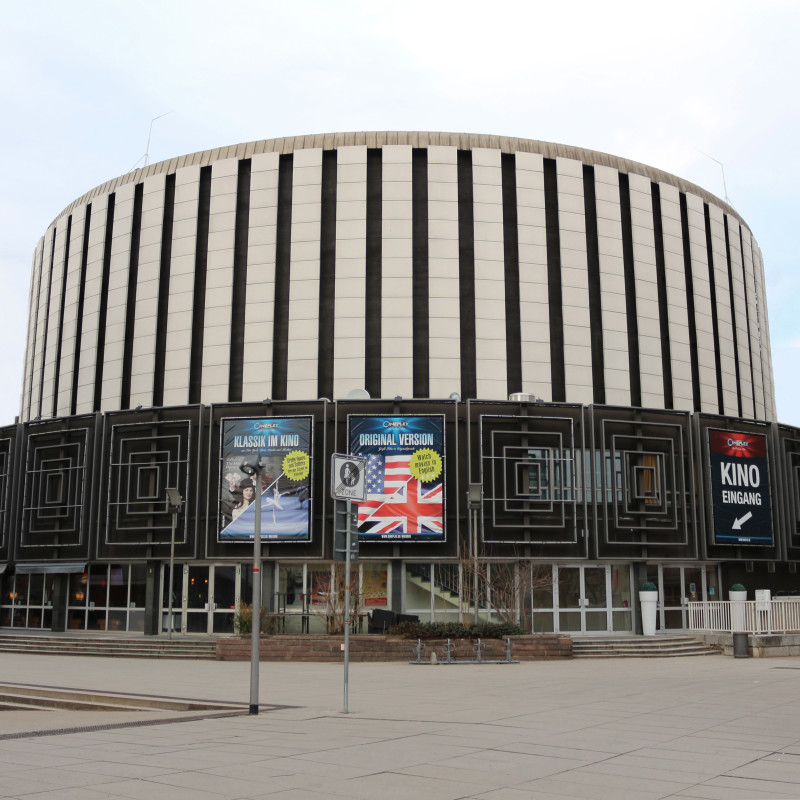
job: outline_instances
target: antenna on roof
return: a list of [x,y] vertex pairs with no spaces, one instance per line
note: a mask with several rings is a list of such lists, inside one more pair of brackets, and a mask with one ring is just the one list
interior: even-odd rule
[[724,167],[723,163],[714,157],[696,148],[697,152],[698,152],[710,159],[719,165],[721,169],[722,173],[723,184],[724,194],[724,199],[727,204],[732,206],[732,205],[727,194],[727,190]]
[[151,140],[153,124],[155,121],[174,112],[174,110],[166,112],[151,119],[149,129],[146,150],[145,154],[137,160],[137,162],[127,171],[130,172],[137,168],[142,161],[144,161],[143,166],[146,167],[149,163],[149,152]]

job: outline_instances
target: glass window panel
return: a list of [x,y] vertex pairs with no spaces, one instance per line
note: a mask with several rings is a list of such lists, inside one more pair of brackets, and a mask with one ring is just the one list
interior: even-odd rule
[[68,627],[71,629],[83,629],[85,624],[85,612],[80,609],[70,609],[68,616]]
[[[584,570],[584,575],[585,597],[588,603],[588,607],[598,608],[606,606],[606,571],[604,567],[597,568],[593,567],[586,567]],[[603,630],[606,627],[604,622]]]
[[133,609],[129,610],[128,623],[128,630],[133,631],[143,632],[144,628],[145,614],[144,607]]
[[28,589],[31,575],[17,575],[15,581],[15,586],[12,599],[14,605],[21,606],[27,605]]
[[680,568],[676,567],[663,567],[663,597],[664,606],[680,606],[682,597],[681,572]]
[[30,575],[29,590],[29,599],[28,604],[32,606],[41,606],[43,602],[44,579],[45,577],[43,573],[35,573]]
[[[43,604],[48,607],[52,606],[53,591],[55,580],[55,576],[52,574],[47,574],[45,577],[43,597]],[[44,626],[46,627],[50,627],[49,623]]]
[[105,630],[106,626],[106,621],[105,610],[90,610],[88,614],[87,630]]
[[407,610],[414,613],[429,611],[431,603],[431,564],[407,564],[405,571],[405,605]]
[[611,572],[612,608],[631,608],[631,591],[630,568],[628,565],[611,565]]
[[586,630],[592,632],[603,631],[607,631],[607,617],[605,612],[593,611],[587,611],[585,616],[586,618]]
[[226,609],[231,611],[235,610],[235,588],[236,568],[233,566],[215,566],[214,579],[214,602],[218,610]]
[[329,593],[331,588],[331,573],[330,568],[321,569],[314,569],[310,570],[309,575],[310,590],[312,606],[319,608],[327,606]]
[[293,610],[302,610],[304,593],[303,572],[303,565],[280,565],[279,571],[277,599],[279,612]]
[[[560,608],[579,608],[580,595],[579,572],[579,568],[559,568],[558,574],[559,588],[559,604]],[[575,630],[571,628],[567,630]]]
[[708,600],[719,600],[723,599],[720,595],[718,577],[718,569],[714,566],[708,566],[706,569],[707,590]]
[[700,567],[686,567],[684,570],[684,597],[691,601],[696,601],[701,599],[702,589],[702,572]]
[[[181,597],[183,581],[183,566],[179,564],[174,564],[173,574],[172,599],[173,608],[180,608],[182,602]],[[162,602],[164,608],[168,608],[170,600],[170,588],[169,584],[170,572],[170,564],[164,564],[163,569],[163,583]]]
[[205,613],[194,612],[196,613],[186,613],[186,629],[187,633],[207,633],[208,625],[208,615]]
[[146,584],[147,566],[144,564],[132,564],[130,567],[130,594],[129,598],[130,608],[139,608],[144,609],[146,601]]
[[187,595],[187,608],[192,609],[205,609],[209,599],[209,566],[193,565],[189,567]]
[[554,615],[552,612],[548,613],[536,612],[533,616],[533,631],[536,633],[548,633],[554,631]]
[[612,612],[613,631],[618,632],[630,632],[632,629],[632,615],[630,610],[625,611],[616,610]]
[[87,601],[87,594],[86,590],[88,581],[88,575],[85,571],[84,573],[74,573],[70,575],[69,596],[68,600],[69,606],[73,606],[77,607],[86,605]]
[[363,570],[363,585],[364,605],[371,608],[388,606],[388,565],[385,563],[370,563],[364,563]]
[[561,632],[579,632],[581,629],[581,617],[580,613],[574,612],[559,612],[559,627]]
[[457,614],[459,610],[459,564],[436,564],[433,572],[434,576],[433,591],[434,606],[437,612],[451,612]]
[[126,630],[127,612],[124,610],[117,609],[108,611],[108,629],[112,631],[122,631]]
[[219,634],[234,633],[234,613],[220,613],[218,612],[214,614],[213,623],[213,632]]
[[109,571],[109,607],[126,608],[128,603],[128,565],[111,565]]
[[89,568],[89,607],[104,608],[107,603],[107,567],[104,565],[96,565]]

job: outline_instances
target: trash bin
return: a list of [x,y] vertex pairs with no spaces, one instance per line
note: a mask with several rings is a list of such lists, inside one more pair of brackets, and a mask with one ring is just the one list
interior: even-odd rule
[[733,654],[735,658],[749,658],[749,653],[748,634],[745,632],[741,632],[737,633],[733,633]]

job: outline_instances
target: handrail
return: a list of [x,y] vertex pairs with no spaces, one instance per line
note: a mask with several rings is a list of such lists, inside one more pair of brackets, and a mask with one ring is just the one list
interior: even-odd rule
[[701,632],[720,632],[761,634],[776,633],[800,633],[800,598],[778,598],[780,599],[745,601],[692,601],[688,602],[689,630]]

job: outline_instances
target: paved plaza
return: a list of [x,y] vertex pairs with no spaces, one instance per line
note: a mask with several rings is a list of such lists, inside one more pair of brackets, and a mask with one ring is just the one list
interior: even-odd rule
[[[271,798],[436,799],[524,800],[694,798],[800,798],[800,659],[737,659],[717,656],[701,658],[584,660],[494,665],[351,664],[350,713],[343,715],[343,669],[337,664],[261,663],[260,715],[159,712],[0,711],[0,797],[51,800]],[[240,703],[245,710],[249,699],[249,663],[0,654],[0,681]]]

